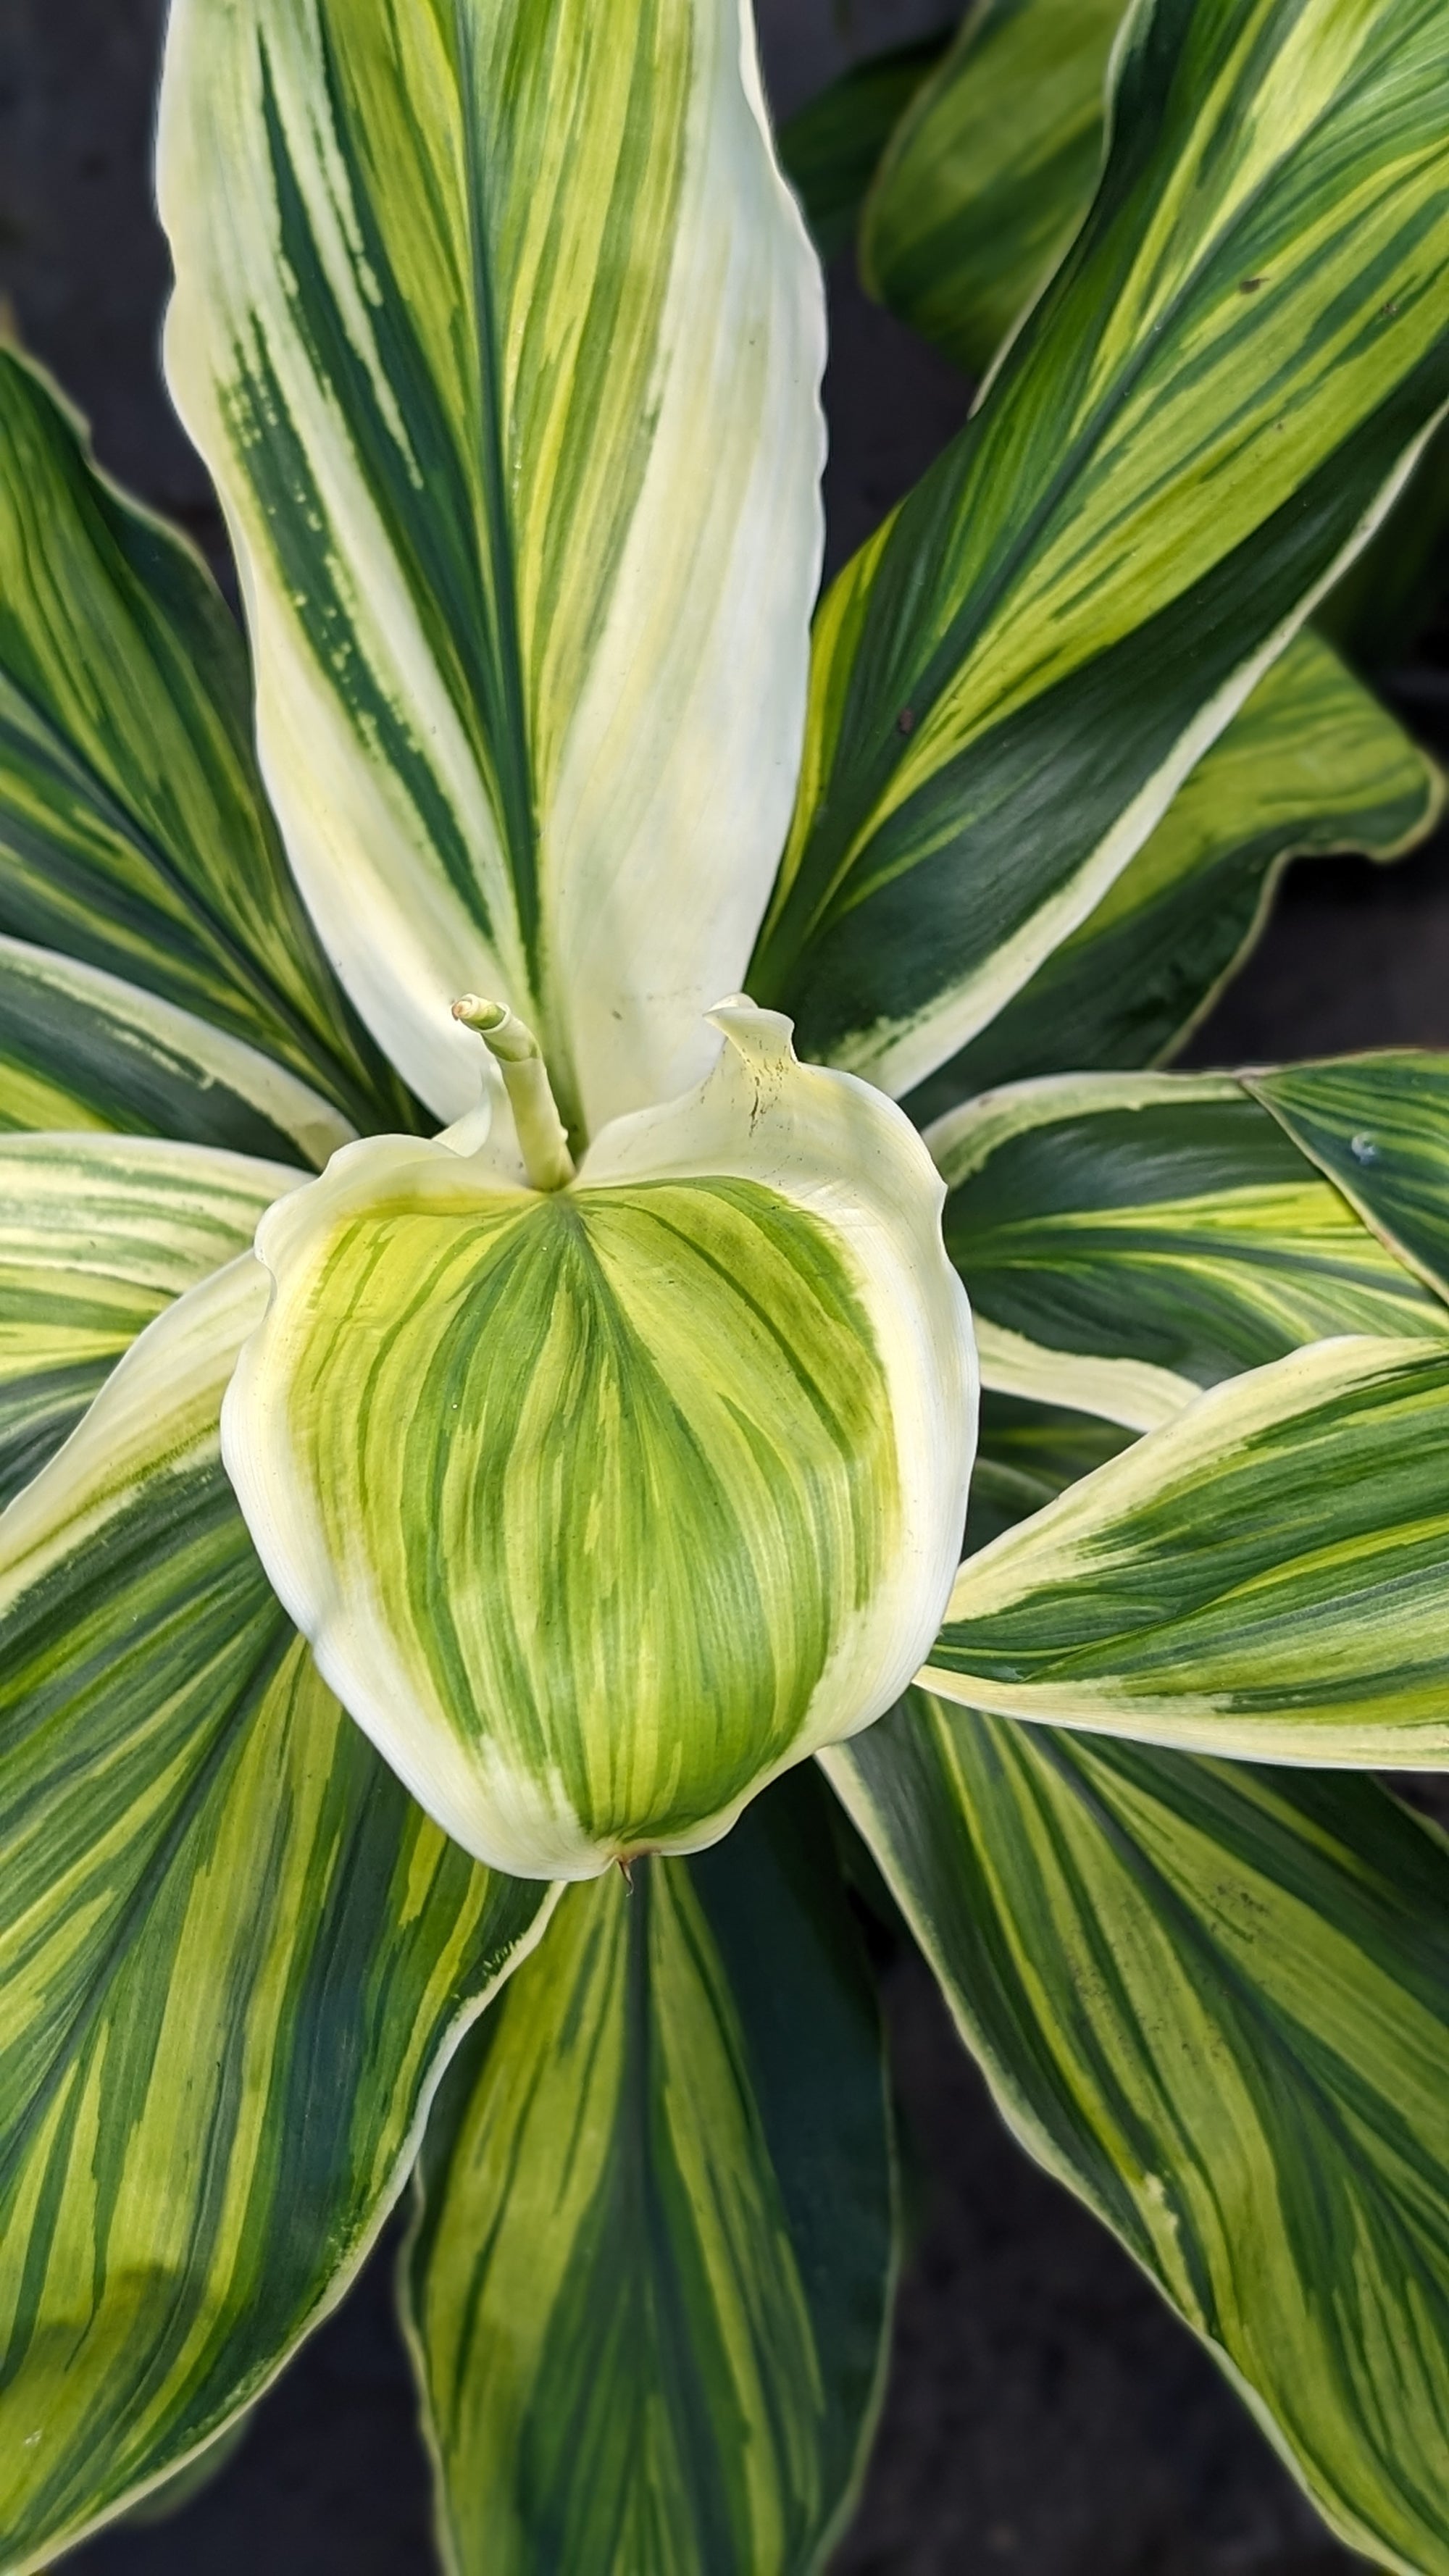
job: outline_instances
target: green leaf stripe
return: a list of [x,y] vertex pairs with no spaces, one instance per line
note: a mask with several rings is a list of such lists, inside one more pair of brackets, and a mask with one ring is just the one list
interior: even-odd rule
[[1163,0],[1135,14],[1118,62],[1113,146],[1088,223],[955,444],[841,575],[817,614],[811,705],[795,824],[748,981],[756,998],[794,1013],[802,1051],[908,1093],[965,1045],[1104,896],[1205,752],[1386,505],[1449,392],[1449,74],[1437,0],[1397,0],[1351,13],[1340,0]]
[[814,1748],[802,1734],[827,1665],[894,1565],[903,1513],[891,1394],[873,1323],[841,1247],[812,1214],[747,1179],[659,1181],[534,1196],[485,1188],[460,1157],[421,1148],[395,1178],[377,1148],[355,1148],[326,1185],[332,1202],[297,1201],[297,1223],[262,1243],[281,1295],[228,1403],[228,1452],[274,1580],[313,1640],[321,1667],[422,1799],[470,1848],[539,1876],[588,1876],[614,1856],[702,1837],[772,1771]]
[[944,29],[907,44],[878,53],[856,65],[782,124],[777,138],[781,164],[800,201],[821,260],[829,261],[849,244],[867,188],[895,125],[948,44],[949,32]]
[[133,1341],[176,1297],[247,1251],[263,1210],[302,1178],[295,1170],[150,1139],[36,1135],[0,1138],[0,1504],[7,1502],[51,1457]]
[[145,1134],[318,1168],[356,1132],[334,1107],[272,1059],[136,985],[24,942],[0,937],[0,1130],[103,1130]]
[[545,1940],[458,2056],[430,2124],[420,2168],[419,2218],[405,2266],[405,2301],[438,2483],[440,2540],[449,2576],[516,2576],[545,2567],[621,2576],[783,2576],[820,2567],[850,2505],[879,2390],[894,2264],[892,2155],[876,2006],[812,1779],[799,1773],[766,1794],[718,1850],[688,1862],[651,1860],[566,1893]]
[[129,501],[95,471],[81,427],[41,372],[0,342],[0,933],[66,953],[141,986],[278,1060],[361,1126],[410,1124],[405,1094],[360,1031],[326,964],[267,815],[250,747],[249,673],[239,638],[201,560],[180,536]]
[[1388,1244],[1442,1296],[1449,1299],[1449,1055],[1387,1051],[1377,1055],[1289,1067],[1243,1077],[1246,1087],[1272,1112],[1302,1151],[1315,1161]]
[[986,1381],[1028,1395],[1079,1405],[1144,1429],[1168,1418],[1203,1387],[1335,1333],[1442,1336],[1449,1328],[1445,1309],[1232,1076],[1102,1075],[1032,1082],[987,1096],[933,1127],[927,1139],[950,1186],[944,1222],[947,1247],[969,1289]]
[[831,1776],[937,1973],[960,2028],[1020,2142],[1105,2219],[1213,2353],[1342,2538],[1400,2576],[1441,2576],[1449,2566],[1449,2172],[1442,2111],[1449,2074],[1449,1854],[1442,1839],[1368,1781],[1254,1770],[1006,1723],[914,1693],[888,1720],[826,1757]]
[[948,1697],[1011,1716],[1123,1734],[1233,1757],[1320,1764],[1445,1766],[1449,1744],[1449,1348],[1347,1337],[1324,1342],[1216,1388],[963,1565],[924,1681]]
[[468,987],[508,999],[537,1030],[574,1132],[699,1079],[712,1050],[700,1013],[737,986],[786,826],[803,713],[806,625],[818,576],[823,314],[818,268],[770,152],[742,0],[616,0],[603,22],[594,0],[423,0],[407,9],[342,0],[182,0],[169,33],[157,172],[179,280],[167,338],[171,386],[224,494],[247,574],[259,674],[258,735],[294,865],[362,1013],[440,1116],[456,1117],[477,1099],[476,1054],[447,1017],[449,1000]]
[[180,1300],[137,1343],[77,1434],[0,1522],[0,2565],[21,2576],[195,2454],[256,2394],[351,2277],[405,2179],[442,2059],[540,1921],[540,1894],[480,1871],[421,1814],[323,1687],[267,1588],[219,1461],[217,1407],[237,1347],[265,1296],[264,1276],[245,1260]]
[[1044,284],[1086,214],[1101,159],[1104,85],[1110,48],[1123,13],[1121,0],[981,0],[968,11],[954,46],[928,85],[922,86],[892,137],[869,195],[861,228],[861,270],[867,288],[972,375],[982,375],[1014,322]]
[[963,1049],[910,1094],[904,1105],[922,1125],[984,1089],[1066,1068],[1129,1067],[1162,1061],[1180,1046],[1254,945],[1289,857],[1353,849],[1384,859],[1395,857],[1433,828],[1443,804],[1443,784],[1432,762],[1313,632],[1300,633],[1179,789],[1161,820],[1100,903]]

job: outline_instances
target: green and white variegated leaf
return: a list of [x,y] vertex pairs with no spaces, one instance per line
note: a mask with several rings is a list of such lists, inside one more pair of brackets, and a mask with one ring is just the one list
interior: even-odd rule
[[876,2409],[894,2266],[892,2153],[877,2009],[813,1778],[800,1772],[768,1793],[717,1851],[690,1861],[652,1860],[565,1893],[545,1940],[458,2056],[431,2120],[420,2166],[420,2215],[404,2269],[405,2302],[437,2482],[442,2557],[450,2576],[526,2576],[543,2567],[622,2576],[795,2576],[820,2567],[849,2505]]
[[305,1177],[296,1171],[222,1152],[146,1138],[48,1134],[0,1137],[0,1506],[47,1463],[138,1335],[176,1298],[247,1251],[264,1209]]
[[1304,630],[1259,683],[1244,707],[1185,781],[1155,829],[1104,898],[959,1054],[938,1069],[904,1104],[922,1125],[987,1088],[1064,1069],[1127,1067],[1162,1061],[1181,1045],[1255,942],[1288,857],[1353,849],[1384,859],[1398,856],[1431,829],[1441,810],[1444,788],[1434,764],[1316,635]]
[[867,288],[975,377],[983,373],[1017,319],[1049,277],[1088,209],[1102,156],[1103,96],[1110,50],[1123,14],[1123,0],[975,0],[945,61],[917,93],[892,137],[866,201],[860,232],[860,269]]
[[806,744],[795,822],[748,981],[757,998],[795,1014],[802,1053],[863,1072],[898,1096],[912,1091],[990,1021],[1104,897],[1200,759],[1387,506],[1449,393],[1449,69],[1439,0],[1384,0],[1370,10],[1330,0],[1162,0],[1134,12],[1118,55],[1114,141],[1088,223],[958,439],[839,577],[818,612]]
[[699,1015],[740,980],[789,819],[805,705],[808,617],[819,571],[823,297],[817,262],[772,156],[745,0],[418,0],[182,0],[172,15],[161,117],[158,184],[178,275],[166,341],[172,391],[216,478],[242,565],[257,661],[262,759],[294,864],[351,994],[393,1058],[440,1116],[457,1117],[477,1096],[476,1052],[447,1012],[462,988],[503,996],[536,1028],[575,1131],[696,1082],[709,1060]]
[[412,1803],[324,1688],[268,1589],[221,1467],[216,1426],[222,1386],[266,1285],[248,1258],[184,1297],[143,1336],[64,1449],[0,1522],[0,2344],[0,2565],[29,2572],[201,2450],[257,2393],[348,2282],[404,2182],[445,2056],[541,1923],[539,1893],[478,1870]]
[[846,247],[853,236],[860,207],[884,149],[900,117],[942,55],[950,37],[945,29],[874,55],[857,64],[787,120],[778,132],[780,162],[799,198],[819,254],[827,262]]
[[320,1168],[356,1131],[333,1105],[274,1060],[196,1016],[106,972],[21,941],[0,937],[0,1132],[33,1129],[97,1130],[160,1135],[183,1142]]
[[1166,1421],[1205,1386],[1332,1334],[1444,1336],[1449,1313],[1233,1077],[1107,1074],[1030,1082],[987,1095],[936,1124],[926,1138],[948,1183],[945,1241],[971,1295],[985,1382],[1012,1392],[1084,1408],[1141,1429]]
[[1371,1782],[1220,1764],[1003,1722],[915,1693],[877,1729],[826,1757],[832,1778],[936,1971],[960,2028],[1018,2139],[1112,2228],[1218,2360],[1339,2535],[1378,2566],[1417,2576],[1449,2571],[1449,2175],[1443,2108],[1449,2077],[1449,1858],[1443,1841]]
[[972,1475],[967,1522],[967,1543],[974,1551],[1051,1500],[1063,1487],[1080,1479],[1127,1446],[1133,1435],[1129,1429],[1090,1413],[1052,1406],[983,1389],[976,1456]]
[[1346,1336],[1319,1344],[1217,1387],[963,1564],[923,1682],[947,1697],[1003,1715],[1139,1738],[1234,1758],[1349,1766],[1449,1767],[1449,1346]]
[[1442,1296],[1449,1299],[1449,1054],[1394,1052],[1285,1067],[1242,1077],[1247,1088],[1273,1113],[1293,1140],[1325,1172],[1387,1244]]
[[256,1238],[275,1293],[227,1394],[226,1459],[263,1562],[332,1686],[430,1813],[477,1856],[527,1875],[581,1878],[646,1849],[697,1850],[718,1838],[770,1777],[889,1707],[928,1649],[950,1587],[964,1516],[975,1425],[975,1370],[966,1300],[940,1246],[941,1182],[905,1116],[864,1083],[795,1063],[787,1023],[739,1003],[715,1015],[728,1040],[713,1074],[685,1099],[618,1121],[597,1139],[572,1186],[542,1195],[507,1181],[489,1152],[381,1138],[345,1149],[321,1179],[269,1213]]
[[40,371],[0,340],[0,933],[71,955],[143,988],[284,1065],[358,1125],[406,1122],[407,1097],[353,1020],[290,877],[264,803],[251,748],[249,673],[239,637],[202,561],[183,538],[122,495],[94,468],[81,426]]

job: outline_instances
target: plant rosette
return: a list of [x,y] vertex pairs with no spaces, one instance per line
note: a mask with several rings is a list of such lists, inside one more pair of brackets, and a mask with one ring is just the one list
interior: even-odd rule
[[[1071,243],[1096,115],[1068,29],[1070,137],[1046,232],[1005,233],[987,314],[1058,262],[1010,333],[966,427],[822,595],[821,270],[779,167],[739,0],[174,0],[158,129],[158,192],[175,264],[166,372],[227,514],[250,650],[193,551],[97,473],[74,415],[17,348],[0,353],[0,2569],[24,2576],[123,2511],[191,2493],[413,2189],[400,2292],[450,2576],[793,2576],[823,2566],[850,2514],[878,2408],[901,2237],[890,2084],[857,1891],[926,1957],[1017,2136],[1110,2225],[1228,2372],[1340,2535],[1391,2568],[1449,2576],[1449,1857],[1366,1772],[1449,1764],[1449,1064],[1428,1054],[1205,1077],[1159,1072],[1246,949],[1290,853],[1408,848],[1440,811],[1436,771],[1306,621],[1390,508],[1449,400],[1449,68],[1438,0],[1153,0],[1112,49],[1105,160]],[[851,92],[873,133],[905,97],[900,68]]]

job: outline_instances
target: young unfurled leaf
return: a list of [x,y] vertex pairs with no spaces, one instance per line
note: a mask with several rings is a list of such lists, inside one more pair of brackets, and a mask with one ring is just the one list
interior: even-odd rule
[[820,565],[824,308],[818,264],[771,152],[744,0],[413,1],[404,11],[347,0],[181,0],[171,19],[158,148],[159,191],[178,276],[166,342],[170,385],[225,499],[249,588],[263,758],[293,863],[355,1002],[424,1099],[452,1118],[475,1096],[475,1064],[446,1007],[464,985],[499,994],[537,1027],[574,1133],[697,1081],[709,1059],[699,1015],[740,980],[789,817],[804,712],[810,611]]
[[256,1248],[275,1280],[271,1311],[243,1355],[224,1410],[226,1456],[262,1559],[331,1684],[430,1812],[479,1857],[522,1874],[587,1877],[618,1855],[709,1844],[774,1773],[879,1715],[918,1666],[935,1632],[959,1548],[974,1435],[974,1359],[965,1299],[939,1242],[940,1183],[910,1123],[864,1083],[797,1064],[782,1020],[737,1004],[716,1014],[728,1045],[699,1091],[606,1129],[569,1186],[541,1194],[510,1180],[495,1153],[383,1138],[355,1146],[261,1225]]

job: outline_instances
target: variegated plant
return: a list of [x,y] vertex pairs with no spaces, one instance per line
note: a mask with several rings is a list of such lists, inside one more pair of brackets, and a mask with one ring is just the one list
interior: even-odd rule
[[957,442],[810,612],[820,564],[821,275],[773,152],[740,0],[173,0],[158,161],[177,274],[167,369],[226,506],[252,636],[258,767],[243,652],[200,562],[96,473],[62,401],[16,351],[0,353],[0,1447],[0,2565],[13,2576],[202,2465],[345,2286],[415,2173],[402,2296],[454,2576],[777,2576],[821,2566],[850,2509],[879,2389],[898,2226],[878,2016],[846,1889],[875,1859],[1024,2143],[1105,2217],[1223,2363],[1339,2533],[1393,2569],[1449,2571],[1449,1850],[1358,1769],[1449,1764],[1449,1063],[1395,1058],[1229,1078],[1154,1073],[1230,970],[1289,851],[1406,846],[1438,811],[1431,768],[1304,621],[1385,513],[1449,397],[1449,65],[1439,0],[1155,0],[1117,44],[1109,155],[1088,217]]

